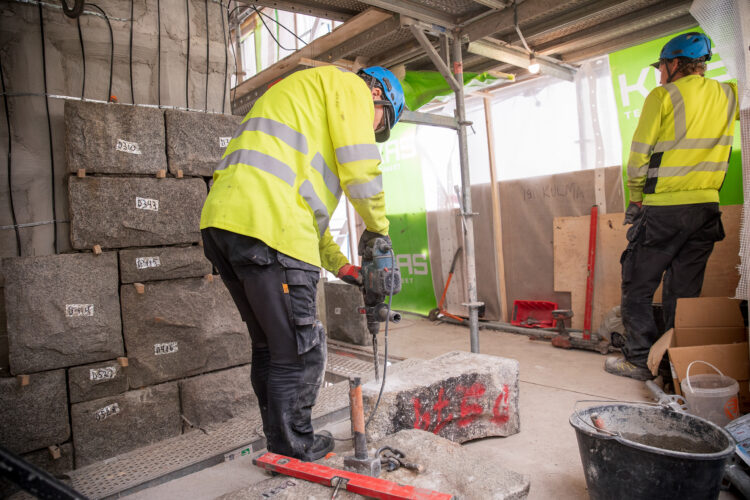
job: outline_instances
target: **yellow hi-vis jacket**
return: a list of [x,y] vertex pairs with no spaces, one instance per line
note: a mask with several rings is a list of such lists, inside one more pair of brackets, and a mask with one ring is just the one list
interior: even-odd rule
[[646,98],[632,144],[628,164],[628,186],[630,190],[630,200],[648,205],[675,205],[717,202],[727,169],[734,135],[734,121],[739,119],[739,105],[736,85],[732,83],[722,83],[696,75],[689,75],[652,90]]
[[200,228],[214,227],[256,238],[280,252],[310,264],[323,267],[334,274],[348,261],[332,238],[328,225],[343,191],[363,219],[368,230],[382,234],[388,234],[389,223],[385,215],[385,202],[379,165],[381,160],[373,132],[374,105],[371,93],[364,81],[355,74],[332,66],[326,66],[296,72],[272,86],[254,105],[230,142],[213,176],[213,184],[203,207]]

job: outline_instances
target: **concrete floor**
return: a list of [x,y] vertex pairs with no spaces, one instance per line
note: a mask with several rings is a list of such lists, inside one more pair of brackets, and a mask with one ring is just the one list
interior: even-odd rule
[[[602,370],[605,357],[595,352],[557,349],[543,341],[533,341],[522,335],[485,330],[480,332],[480,353],[512,358],[520,362],[520,395],[521,433],[505,438],[489,438],[464,444],[467,448],[483,455],[490,454],[504,458],[505,468],[527,475],[531,482],[530,499],[575,499],[588,498],[574,430],[568,422],[577,401],[594,399],[628,401],[650,401],[649,394],[643,382],[611,375]],[[186,496],[192,499],[209,499],[267,478],[246,459],[225,463],[173,481],[130,495],[130,499],[183,500]],[[395,356],[428,359],[453,350],[470,351],[469,329],[464,327],[437,323],[406,315],[400,324],[391,326],[389,330],[389,352]],[[336,436],[349,436],[349,422],[345,421],[325,427]],[[341,453],[351,446],[346,442],[338,442],[335,451]],[[722,492],[721,499],[736,498],[730,494]]]

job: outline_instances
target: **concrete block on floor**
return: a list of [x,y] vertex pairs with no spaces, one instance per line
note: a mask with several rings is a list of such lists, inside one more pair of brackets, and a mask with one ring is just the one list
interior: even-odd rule
[[364,306],[364,301],[360,288],[340,281],[333,281],[324,283],[325,296],[326,320],[327,333],[329,338],[364,346],[372,345],[372,337],[367,329],[366,316],[359,312],[359,308]]
[[169,383],[129,392],[119,395],[71,405],[71,415],[76,467],[77,468],[181,434],[181,426],[179,394],[176,383]]
[[64,110],[67,171],[75,173],[80,169],[85,169],[87,173],[130,174],[155,174],[166,167],[164,118],[161,110],[127,105],[82,102],[66,100]]
[[[73,448],[72,443],[68,442],[57,446],[56,454],[57,458],[54,458],[52,452],[46,448],[22,455],[23,459],[56,477],[58,477],[74,469],[74,465]],[[0,498],[6,498],[20,490],[20,488],[14,484],[0,478]]]
[[229,141],[234,135],[242,120],[241,116],[170,110],[165,111],[167,154],[170,174],[176,175],[180,169],[187,176],[212,176],[214,171],[224,152]]
[[201,246],[189,246],[187,247],[167,247],[123,249],[119,253],[121,283],[143,282],[158,280],[166,280],[204,276],[212,273],[212,265],[205,256]]
[[68,399],[64,370],[48,371],[29,375],[28,384],[24,385],[16,378],[0,378],[0,445],[17,454],[25,453],[65,442],[70,436],[68,413]]
[[[455,351],[421,363],[406,365],[400,369],[397,365],[387,374],[385,387],[379,407],[368,428],[369,439],[376,440],[404,429],[422,429],[459,443],[489,436],[507,436],[520,432],[519,403],[519,364],[516,360],[487,355]],[[363,395],[365,414],[369,415],[377,399],[381,383],[373,380],[363,386]]]
[[239,367],[186,379],[179,382],[180,394],[183,415],[195,427],[204,428],[209,425],[226,421],[236,417],[245,416],[258,411],[258,403],[250,381],[250,364]]
[[5,293],[7,314],[11,373],[22,374],[72,366],[115,358],[123,355],[118,285],[117,255],[113,252],[106,252],[100,255],[89,253],[50,255],[51,256],[10,258],[2,260],[6,283]]
[[117,360],[110,361],[69,368],[68,373],[68,379],[70,402],[75,403],[92,400],[124,393],[128,390],[128,380],[124,370]]
[[128,375],[130,387],[135,388],[216,370],[249,363],[251,359],[250,337],[246,326],[241,319],[229,293],[222,281],[218,277],[214,279],[186,279],[146,283],[143,293],[138,293],[133,285],[122,285],[121,291],[123,330],[129,360]]
[[71,243],[74,249],[89,249],[98,244],[104,248],[117,248],[194,243],[200,240],[200,214],[207,190],[204,179],[170,179],[114,177],[69,177],[69,194],[71,218]]
[[[427,490],[452,495],[452,498],[471,499],[519,500],[527,498],[530,488],[530,480],[522,475],[507,469],[505,464],[491,455],[479,455],[451,441],[424,431],[412,429],[388,436],[368,446],[371,457],[379,447],[389,446],[405,453],[405,461],[421,465],[425,470],[419,474],[403,467],[391,472],[382,472],[380,478],[402,485],[409,485],[417,488],[414,498],[428,498]],[[327,499],[331,497],[332,487],[281,475],[219,497],[220,500],[247,500],[261,498],[272,498],[276,500],[317,499]],[[315,463],[337,469],[344,469],[344,456],[354,452],[344,453],[339,451],[335,456]],[[342,484],[339,495],[341,499],[360,498],[357,494],[347,492]]]

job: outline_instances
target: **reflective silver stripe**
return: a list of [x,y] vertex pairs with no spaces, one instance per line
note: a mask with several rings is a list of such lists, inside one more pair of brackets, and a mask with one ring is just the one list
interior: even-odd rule
[[729,103],[728,106],[728,112],[727,119],[729,124],[733,124],[735,116],[736,104],[735,95],[730,86],[726,84],[720,84],[726,95]]
[[319,228],[320,236],[323,235],[328,227],[329,221],[329,217],[328,210],[315,191],[312,184],[309,180],[305,180],[299,188],[299,193],[307,203],[313,211]]
[[638,166],[632,166],[628,165],[627,173],[628,177],[633,178],[641,177],[646,176],[649,169],[649,164]]
[[338,199],[342,192],[339,179],[329,167],[320,153],[316,153],[311,162],[313,168],[320,173],[324,180],[324,182],[329,191]]
[[650,144],[633,141],[631,144],[631,152],[649,155],[652,147]]
[[686,175],[693,172],[721,172],[726,171],[729,162],[702,162],[693,166],[685,167],[678,167],[660,166],[659,169],[649,169],[647,176],[651,178],[657,177],[661,178],[670,177],[678,177]]
[[684,139],[677,141],[661,141],[656,144],[654,148],[654,152],[663,152],[676,149],[711,149],[718,146],[722,146],[731,145],[733,141],[733,136],[722,136],[718,138],[706,138]]
[[664,86],[669,93],[672,103],[673,109],[674,131],[674,136],[678,142],[683,139],[684,139],[687,133],[685,107],[683,97],[675,84],[669,83]]
[[335,151],[338,163],[342,164],[350,162],[365,160],[381,160],[379,151],[376,145],[372,144],[357,144],[337,148]]
[[363,199],[372,197],[383,191],[382,175],[379,175],[370,181],[360,184],[350,184],[346,186],[346,188],[351,198],[356,199]]
[[249,119],[245,122],[235,138],[247,131],[259,131],[277,138],[296,150],[303,154],[308,154],[308,146],[305,136],[287,125],[272,119],[260,117],[254,117]]
[[231,165],[238,164],[245,164],[259,169],[275,176],[282,180],[291,186],[295,184],[295,173],[291,167],[275,158],[255,150],[240,149],[233,152],[226,156],[219,164],[216,170],[222,170]]

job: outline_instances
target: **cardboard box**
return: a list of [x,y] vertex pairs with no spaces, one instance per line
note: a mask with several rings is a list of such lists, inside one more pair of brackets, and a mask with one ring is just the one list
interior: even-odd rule
[[[712,297],[678,299],[674,327],[665,333],[651,348],[647,365],[654,375],[658,374],[659,364],[664,354],[668,354],[676,393],[681,394],[680,384],[686,376],[688,367],[692,361],[699,360],[705,361],[717,367],[725,375],[737,380],[740,386],[739,395],[740,405],[743,413],[750,411],[750,390],[747,383],[750,378],[750,353],[747,338],[747,330],[740,309],[740,301],[735,299]],[[710,373],[715,373],[710,367],[702,363],[696,363],[690,370],[691,375]]]

